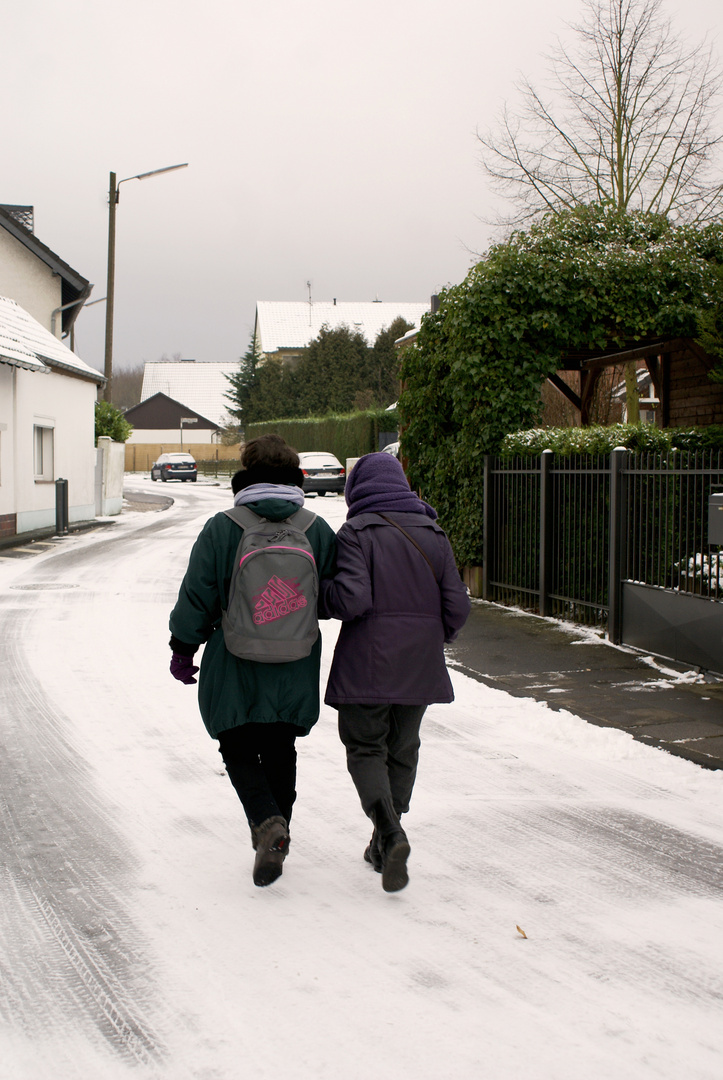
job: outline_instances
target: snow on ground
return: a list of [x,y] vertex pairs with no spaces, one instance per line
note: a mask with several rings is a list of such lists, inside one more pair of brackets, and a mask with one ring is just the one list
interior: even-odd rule
[[[194,539],[206,517],[229,503],[228,488],[199,484],[164,488],[177,502],[165,513],[128,513],[110,529],[70,538],[25,561],[0,560],[0,589],[2,878],[0,882],[0,1077],[4,1080],[151,1078],[208,1080],[349,1078],[537,1080],[718,1078],[723,1071],[722,776],[638,743],[629,736],[506,694],[453,672],[456,702],[427,710],[417,788],[406,826],[412,842],[409,887],[389,896],[361,857],[371,829],[358,806],[330,708],[299,748],[299,793],[284,876],[267,890],[252,886],[252,850],[239,804],[197,713],[195,689],[173,681],[168,672],[167,619]],[[337,528],[344,516],[343,500],[329,497],[308,502]],[[324,682],[338,624],[324,624]],[[156,486],[131,476],[127,485],[150,493]]]

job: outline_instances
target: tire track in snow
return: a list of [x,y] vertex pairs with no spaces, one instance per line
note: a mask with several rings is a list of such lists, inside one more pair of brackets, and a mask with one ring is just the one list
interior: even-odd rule
[[86,767],[64,732],[64,720],[30,675],[20,642],[29,618],[47,598],[35,593],[32,600],[0,597],[4,610],[0,657],[3,679],[0,694],[0,737],[3,761],[0,806],[5,878],[1,896],[0,966],[4,975],[0,989],[0,1015],[12,1030],[21,1030],[34,1041],[38,1036],[38,1016],[43,1016],[43,1035],[53,1032],[73,1058],[73,1034],[80,1027],[92,1041],[99,1034],[126,1061],[147,1065],[158,1059],[163,1049],[143,1018],[149,1013],[149,970],[140,948],[140,936],[124,912],[123,891],[132,886],[133,858],[116,833]]

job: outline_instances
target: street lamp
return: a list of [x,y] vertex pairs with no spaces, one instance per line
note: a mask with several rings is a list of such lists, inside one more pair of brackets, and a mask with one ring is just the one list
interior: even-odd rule
[[129,177],[117,182],[115,172],[110,172],[109,199],[108,264],[107,273],[105,348],[104,374],[106,380],[103,396],[106,401],[111,402],[113,334],[115,259],[115,229],[116,209],[119,199],[119,188],[121,183],[134,179],[142,180],[158,174],[173,171],[187,167],[188,163],[165,167]]

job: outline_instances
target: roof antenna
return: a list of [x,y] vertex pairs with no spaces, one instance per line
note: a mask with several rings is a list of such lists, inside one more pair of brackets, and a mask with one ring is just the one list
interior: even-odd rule
[[312,296],[312,281],[308,279],[306,283],[309,295],[309,325],[312,326],[312,303],[313,305]]

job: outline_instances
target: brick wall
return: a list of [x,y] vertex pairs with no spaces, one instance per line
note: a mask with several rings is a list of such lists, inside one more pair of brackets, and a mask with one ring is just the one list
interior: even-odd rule
[[17,535],[17,523],[15,514],[8,514],[6,515],[0,515],[0,539],[10,537]]

